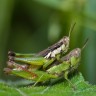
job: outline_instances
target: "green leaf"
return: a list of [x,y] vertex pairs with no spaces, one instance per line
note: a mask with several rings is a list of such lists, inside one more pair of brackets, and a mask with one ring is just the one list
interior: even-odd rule
[[80,73],[76,75],[70,79],[72,83],[76,86],[76,90],[74,90],[70,84],[65,80],[64,81],[64,82],[59,83],[55,84],[52,86],[39,86],[31,87],[33,86],[21,87],[13,87],[9,86],[5,83],[4,82],[0,82],[0,96],[89,96],[93,95],[91,96],[96,96],[96,86],[94,85],[89,84],[88,82],[84,81],[84,79],[81,73]]

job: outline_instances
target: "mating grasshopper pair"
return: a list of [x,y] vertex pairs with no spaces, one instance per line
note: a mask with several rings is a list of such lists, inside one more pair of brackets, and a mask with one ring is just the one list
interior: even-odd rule
[[82,49],[78,48],[75,49],[70,52],[65,56],[63,55],[68,51],[69,47],[70,39],[70,34],[72,31],[75,25],[75,22],[73,26],[72,25],[69,32],[69,36],[65,36],[59,41],[58,42],[37,54],[23,54],[17,53],[10,51],[9,50],[8,55],[9,61],[7,63],[7,68],[4,68],[4,71],[8,74],[13,74],[20,77],[27,79],[34,80],[32,81],[40,82],[47,81],[47,80],[59,78],[59,77],[64,76],[64,77],[68,82],[72,84],[68,78],[68,74],[74,71],[79,65],[80,60],[81,56],[81,52],[83,48],[84,48],[86,44],[85,43]]

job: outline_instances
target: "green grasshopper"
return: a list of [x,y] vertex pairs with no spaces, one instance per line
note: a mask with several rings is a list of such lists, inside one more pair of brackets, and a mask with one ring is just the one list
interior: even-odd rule
[[21,65],[14,62],[8,62],[9,65],[12,65],[8,68],[5,68],[4,71],[8,74],[12,74],[20,77],[24,77],[23,78],[35,81],[37,82],[35,83],[40,82],[44,82],[51,79],[57,79],[62,76],[64,76],[65,79],[73,86],[73,85],[68,78],[68,74],[75,70],[79,65],[80,60],[81,56],[81,49],[79,48],[75,48],[77,49],[72,50],[70,53],[60,59],[64,61],[61,63],[60,63],[57,61],[53,63],[53,67],[51,64],[51,67],[45,71],[41,70],[34,70],[28,66],[26,65]]
[[[69,73],[74,72],[72,71],[76,70],[79,65],[80,60],[81,56],[81,52],[84,48],[87,42],[87,39],[84,45],[81,49],[79,48],[77,48],[68,53],[66,56],[63,56],[64,53],[67,52],[67,51],[69,47],[69,41],[70,33],[72,32],[73,26],[71,30],[69,33],[69,37],[66,36],[61,39],[61,40],[50,47],[41,52],[37,54],[25,54],[15,53],[10,51],[8,54],[9,59],[8,63],[8,67],[4,69],[5,73],[10,74],[11,74],[27,79],[29,79],[37,82],[35,84],[39,82],[44,82],[51,79],[58,79],[60,77],[64,76],[64,77],[69,83],[73,85],[68,78]],[[20,63],[22,64],[19,64]]]
[[70,27],[69,34],[69,36],[64,36],[63,38],[53,45],[49,47],[43,51],[39,52],[41,53],[35,54],[23,54],[17,53],[10,51],[8,53],[9,61],[13,61],[17,62],[24,63],[31,65],[32,68],[33,66],[33,69],[37,69],[36,70],[42,67],[43,67],[44,71],[49,65],[53,64],[51,63],[57,60],[60,62],[62,62],[62,60],[60,60],[60,59],[64,53],[66,53],[68,51],[70,39],[70,35],[72,31],[73,30],[76,23],[74,23],[74,25]]
[[43,69],[35,70],[26,64],[21,64],[23,65],[18,64],[13,61],[8,61],[8,68],[5,68],[4,71],[8,74],[13,74],[17,76],[32,80],[36,81],[37,82],[42,82],[50,79],[54,79],[58,78],[62,76],[64,76],[64,77],[69,83],[73,85],[68,78],[68,74],[74,71],[78,68],[81,57],[81,52],[84,48],[86,45],[88,40],[87,39],[84,45],[81,49],[79,48],[77,48],[68,53],[67,55],[62,57],[61,59],[63,62],[61,63],[58,61],[53,62],[47,70],[41,70]]

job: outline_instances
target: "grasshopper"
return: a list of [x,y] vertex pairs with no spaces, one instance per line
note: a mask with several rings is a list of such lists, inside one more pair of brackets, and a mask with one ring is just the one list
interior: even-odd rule
[[37,54],[23,54],[17,53],[10,51],[8,53],[9,61],[13,61],[23,63],[29,64],[32,68],[33,66],[33,69],[37,69],[36,70],[42,67],[43,67],[44,71],[49,65],[53,64],[51,63],[57,60],[60,62],[61,62],[63,61],[59,59],[61,58],[63,54],[67,52],[69,48],[70,36],[70,35],[73,30],[76,23],[74,23],[72,27],[71,25],[69,32],[69,36],[64,36],[63,38],[53,45],[42,51]]
[[62,57],[61,60],[64,62],[60,63],[57,59],[57,61],[53,62],[47,70],[41,70],[43,69],[36,70],[32,70],[34,69],[26,64],[21,64],[23,65],[18,64],[13,61],[8,61],[8,68],[5,68],[4,71],[8,74],[13,74],[17,76],[32,80],[36,81],[37,82],[43,82],[50,79],[54,79],[58,78],[62,76],[64,76],[65,79],[73,86],[73,85],[68,78],[68,74],[74,71],[78,68],[81,57],[81,53],[82,51],[85,47],[87,43],[88,39],[87,39],[82,48],[77,48],[68,53],[67,55]]
[[[65,56],[60,59],[64,61],[61,63],[60,63],[57,61],[51,65],[51,67],[45,71],[43,70],[34,70],[26,65],[21,65],[14,62],[8,62],[8,64],[12,66],[9,67],[4,69],[4,71],[8,74],[16,75],[17,76],[27,79],[35,81],[34,87],[38,82],[43,82],[47,81],[51,79],[57,79],[63,76],[64,76],[64,77],[69,83],[69,85],[70,83],[75,90],[75,87],[68,78],[68,74],[75,70],[79,65],[80,60],[81,56],[81,49],[79,48],[77,48],[75,49],[70,52]],[[12,67],[13,65],[13,69]]]
[[[8,66],[8,68],[5,68],[5,72],[11,74],[15,74],[22,77],[23,74],[25,73],[30,75],[31,76],[24,75],[25,77],[23,78],[29,79],[33,79],[34,81],[34,77],[37,81],[39,79],[37,77],[41,78],[40,77],[41,75],[40,74],[41,72],[43,76],[44,74],[51,75],[49,74],[53,75],[51,77],[49,76],[47,76],[48,78],[47,79],[50,77],[50,80],[52,77],[53,76],[53,78],[58,78],[56,77],[60,76],[60,74],[64,71],[70,70],[71,68],[71,70],[75,68],[75,69],[78,67],[74,66],[74,65],[78,64],[80,60],[81,52],[82,51],[78,48],[75,49],[70,52],[65,56],[60,59],[64,61],[61,63],[58,62],[60,61],[57,61],[53,63],[52,64],[50,68],[49,68],[45,71],[41,69],[42,70],[38,69],[40,70],[33,70],[32,67],[29,66],[25,64],[19,65],[21,64],[16,63],[13,61],[10,62],[10,61],[7,62]],[[75,60],[75,64],[74,62]]]

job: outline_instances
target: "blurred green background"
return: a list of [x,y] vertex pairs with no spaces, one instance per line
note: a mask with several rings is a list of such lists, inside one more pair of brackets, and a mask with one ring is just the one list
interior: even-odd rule
[[70,26],[73,22],[76,22],[76,25],[74,31],[71,35],[70,50],[71,50],[77,47],[81,47],[83,44],[86,38],[89,38],[89,41],[85,49],[83,50],[82,55],[81,65],[79,67],[79,72],[80,70],[83,74],[86,80],[93,84],[96,84],[96,40],[96,0],[0,0],[0,79],[5,80],[14,80],[17,78],[13,76],[8,76],[4,74],[3,69],[6,66],[7,56],[8,51],[10,50],[21,53],[36,53],[46,48],[57,41],[62,37],[65,35],[68,35],[68,33]]

